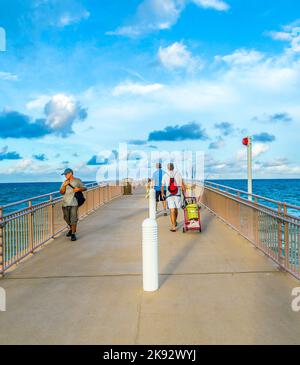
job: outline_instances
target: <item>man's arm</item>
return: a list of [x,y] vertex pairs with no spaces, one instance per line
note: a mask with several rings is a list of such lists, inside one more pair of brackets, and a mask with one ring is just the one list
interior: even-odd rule
[[64,195],[65,194],[67,185],[69,185],[70,181],[69,183],[69,180],[66,180],[62,185],[60,189],[60,194]]
[[87,190],[87,189],[81,180],[80,179],[80,183],[79,186],[73,189],[74,192],[78,192],[80,191],[82,192]]
[[183,193],[187,192],[186,191],[186,186],[184,180],[182,180],[182,185],[181,185]]
[[161,194],[164,199],[165,197],[165,190],[166,182],[164,178],[162,180],[161,190]]

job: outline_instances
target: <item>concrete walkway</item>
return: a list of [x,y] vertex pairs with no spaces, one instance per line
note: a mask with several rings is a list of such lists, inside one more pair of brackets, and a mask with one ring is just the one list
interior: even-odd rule
[[203,233],[171,233],[168,229],[169,217],[158,218],[159,227],[160,289],[157,293],[146,293],[142,292],[141,261],[141,224],[147,213],[147,202],[142,194],[129,197],[122,197],[107,204],[80,223],[79,240],[73,244],[64,235],[56,239],[0,281],[0,285],[7,290],[7,312],[0,312],[0,344],[300,344],[300,314],[291,310],[291,290],[300,284],[288,274],[278,271],[275,265],[243,238],[207,211],[203,211]]

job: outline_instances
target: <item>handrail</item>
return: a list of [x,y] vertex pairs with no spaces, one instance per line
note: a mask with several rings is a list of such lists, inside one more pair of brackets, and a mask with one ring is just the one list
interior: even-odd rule
[[234,201],[235,201],[249,207],[254,208],[259,211],[263,213],[266,213],[271,214],[276,218],[282,221],[283,222],[291,223],[291,220],[285,219],[289,217],[290,217],[294,220],[299,220],[299,224],[294,222],[292,223],[300,227],[300,223],[300,218],[293,216],[288,215],[282,216],[282,214],[274,209],[258,203],[252,203],[246,199],[242,198],[238,198],[234,195],[230,193],[222,191],[223,190],[217,190],[211,187],[205,187],[208,189],[214,191],[216,191],[221,195],[228,197]]
[[[296,207],[293,205],[271,200],[278,205],[276,210],[269,206],[256,201],[252,201],[246,198],[248,194],[240,190],[217,184],[197,181],[194,186],[202,190],[199,199],[200,203],[245,238],[282,268],[300,280],[300,217],[295,216],[288,214],[286,207]],[[246,197],[240,197],[241,193],[246,195]],[[259,197],[253,193],[252,197]],[[234,194],[234,192],[239,192],[239,194]],[[262,199],[269,201],[272,199]]]
[[[22,204],[26,203],[30,201],[41,199],[46,197],[50,197],[51,195],[60,194],[59,191],[54,191],[56,192],[52,192],[45,194],[37,196],[36,196],[19,201],[17,201],[4,205],[0,206],[1,209],[5,209],[13,206]],[[91,186],[92,188],[96,183],[98,187],[102,185],[96,182],[91,182],[93,183],[88,183],[84,185],[87,187]]]
[[227,186],[223,185],[208,181],[205,181],[204,186],[210,185],[223,188],[240,193],[255,198],[269,202],[275,204],[283,206],[285,206],[292,209],[299,210],[300,212],[300,206],[298,206],[285,202],[279,201],[254,194],[251,194],[247,192],[237,189]]
[[[59,192],[54,192],[12,203],[0,208],[0,277],[11,267],[19,262],[55,237],[67,227],[61,210],[63,197],[52,197]],[[111,185],[111,181],[99,184],[95,183],[86,183],[87,189],[84,193],[86,200],[85,204],[79,208],[79,218],[83,218],[111,200],[123,195],[123,186],[119,183]],[[24,204],[24,202],[29,204],[25,207],[8,213],[3,216],[3,209],[9,207]],[[36,204],[32,204],[33,201],[42,197],[47,197],[49,198]]]

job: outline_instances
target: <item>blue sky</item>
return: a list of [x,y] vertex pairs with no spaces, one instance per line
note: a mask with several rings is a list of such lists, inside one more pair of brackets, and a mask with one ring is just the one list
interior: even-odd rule
[[254,177],[261,178],[300,177],[299,137],[300,133],[300,26],[300,4],[293,0],[227,0],[9,0],[0,0],[0,27],[6,31],[6,52],[0,51],[0,181],[39,181],[60,180],[59,172],[68,165],[74,168],[77,174],[86,179],[94,179],[97,171],[96,158],[103,150],[118,149],[119,143],[130,142],[131,150],[202,150],[206,155],[205,176],[212,178],[242,178],[246,176],[246,152],[240,141],[247,135],[254,135]]

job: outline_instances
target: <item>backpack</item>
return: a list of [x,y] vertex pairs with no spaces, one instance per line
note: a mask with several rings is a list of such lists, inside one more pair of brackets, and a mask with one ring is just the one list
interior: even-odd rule
[[170,178],[169,187],[168,185],[168,190],[170,193],[170,194],[174,196],[178,194],[178,189],[179,191],[177,184],[176,186],[175,178],[175,174],[174,177]]

